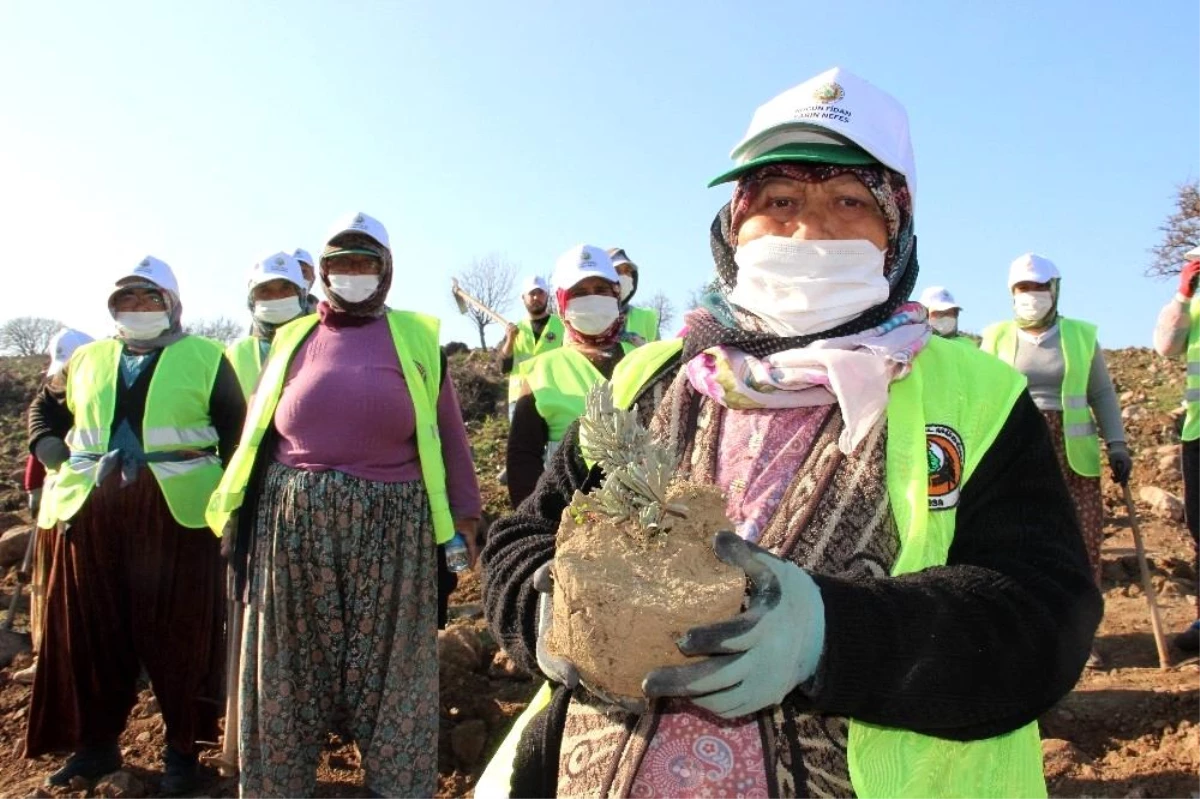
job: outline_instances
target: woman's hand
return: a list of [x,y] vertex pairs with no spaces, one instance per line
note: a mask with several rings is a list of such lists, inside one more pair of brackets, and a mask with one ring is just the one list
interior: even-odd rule
[[643,689],[648,697],[689,696],[693,703],[725,718],[737,718],[780,703],[795,687],[814,675],[824,646],[824,607],[818,587],[806,571],[744,540],[732,532],[722,531],[715,536],[713,546],[718,559],[744,570],[753,584],[747,611],[729,620],[690,629],[676,645],[685,656],[705,655],[691,664],[653,669],[644,680]]
[[478,561],[480,553],[479,545],[477,539],[478,519],[455,519],[454,524],[455,530],[461,534],[466,543],[469,559],[469,569],[474,569]]

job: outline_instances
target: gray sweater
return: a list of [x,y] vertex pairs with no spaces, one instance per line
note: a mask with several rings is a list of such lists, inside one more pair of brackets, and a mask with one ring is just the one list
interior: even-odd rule
[[[1019,330],[1014,367],[1027,377],[1029,392],[1038,408],[1044,411],[1062,411],[1062,389],[1065,367],[1059,327],[1056,325],[1038,336]],[[1087,394],[1088,402],[1096,421],[1101,438],[1108,443],[1126,441],[1116,392],[1098,341],[1088,376]]]

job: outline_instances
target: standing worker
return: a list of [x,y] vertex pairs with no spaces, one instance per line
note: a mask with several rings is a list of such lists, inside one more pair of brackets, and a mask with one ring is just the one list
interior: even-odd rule
[[970,338],[960,335],[958,324],[962,308],[956,301],[952,294],[943,286],[929,286],[920,296],[919,302],[927,308],[929,316],[929,325],[935,334],[947,340],[964,343],[974,347],[975,343]]
[[[1200,300],[1196,286],[1200,278],[1200,246],[1186,253],[1187,262],[1181,273],[1177,293],[1160,312],[1154,332],[1154,347],[1161,356],[1173,357],[1186,353],[1185,415],[1181,438],[1181,462],[1184,485],[1184,502],[1187,527],[1197,548],[1196,565],[1200,572],[1200,489],[1198,485],[1200,470]],[[1176,647],[1186,654],[1194,654],[1200,651],[1200,597],[1198,597],[1197,620],[1173,639]]]
[[[1123,485],[1130,477],[1133,461],[1127,448],[1119,404],[1094,325],[1059,315],[1061,275],[1054,263],[1031,252],[1012,261],[1007,279],[1016,319],[991,325],[984,331],[980,348],[1014,367],[1028,378],[1029,392],[1050,429],[1059,464],[1076,509],[1096,586],[1101,586],[1101,549],[1103,538],[1103,511],[1100,480],[1101,468],[1100,438],[1104,440],[1113,481]],[[1094,647],[1087,666],[1103,669],[1104,659]]]
[[292,255],[299,263],[306,284],[304,296],[305,300],[305,313],[315,313],[320,298],[311,293],[315,280],[316,273],[314,259],[308,251],[298,247]]
[[564,342],[564,331],[561,318],[549,312],[549,296],[546,282],[540,275],[527,278],[522,288],[521,298],[527,314],[518,323],[509,325],[500,348],[502,359],[502,369],[505,374],[514,374],[523,363],[536,355],[561,347]]
[[149,256],[117,281],[107,306],[116,324],[116,337],[81,346],[33,402],[29,415],[30,449],[56,478],[42,498],[41,524],[55,527],[42,650],[33,688],[26,745],[28,758],[71,748],[75,753],[47,780],[51,786],[67,786],[75,776],[91,780],[121,767],[118,739],[136,699],[139,674],[144,666],[162,711],[166,736],[165,773],[157,789],[166,796],[192,790],[197,778],[197,741],[216,741],[223,678],[224,568],[217,542],[206,528],[204,510],[237,443],[246,408],[235,374],[218,343],[182,332],[180,293],[169,265]]
[[[49,572],[54,530],[43,530],[37,522],[47,473],[45,466],[31,453],[27,458],[24,480],[24,486],[27,493],[30,516],[34,526],[32,534],[36,536],[32,572],[30,583],[30,623],[31,641],[34,660],[29,666],[13,673],[12,680],[22,684],[31,684],[36,673],[37,657],[40,647],[44,617],[46,584]],[[90,335],[72,328],[63,328],[51,338],[49,346],[51,357],[43,387],[64,369],[70,357],[78,347],[94,341]]]
[[553,796],[1046,796],[1037,718],[1075,686],[1102,609],[1046,430],[1019,374],[976,351],[931,337],[923,307],[908,301],[917,276],[912,197],[916,174],[905,111],[895,99],[844,69],[833,68],[761,105],[730,169],[712,184],[735,181],[732,196],[710,228],[721,292],[685,317],[686,337],[648,344],[626,355],[612,376],[614,402],[636,408],[644,426],[675,455],[678,479],[719,486],[736,533],[722,532],[713,540],[716,557],[745,571],[751,585],[745,614],[683,632],[677,645],[688,664],[651,670],[643,681],[644,705],[612,706],[588,689],[574,665],[544,650],[552,619],[556,532],[575,491],[590,492],[605,475],[583,459],[576,424],[566,432],[544,478],[518,512],[493,524],[484,549],[484,606],[494,637],[519,664],[547,675],[554,687],[526,719],[507,771],[489,768],[496,780],[476,787],[476,795]]
[[580,245],[569,250],[558,259],[553,277],[556,298],[563,317],[566,341],[563,347],[538,356],[527,362],[520,373],[518,395],[509,434],[506,458],[507,485],[514,509],[531,493],[566,429],[583,413],[586,394],[593,384],[611,375],[614,367],[634,345],[621,340],[622,318],[619,309],[619,278],[607,254],[596,246]]
[[620,284],[620,308],[625,318],[625,333],[636,338],[631,339],[636,345],[659,340],[659,316],[657,311],[651,308],[630,306],[639,284],[639,268],[627,255],[623,249],[618,247],[607,251],[619,276]]
[[252,315],[251,334],[235,342],[226,349],[226,356],[233,366],[244,394],[248,399],[256,385],[272,341],[278,327],[305,313],[308,285],[302,273],[299,260],[280,251],[261,260],[252,267],[249,275],[247,303]]
[[439,320],[419,313],[391,310],[384,304],[393,278],[393,257],[385,227],[367,214],[356,214],[336,225],[321,255],[319,276],[327,301],[277,333],[252,406],[239,452],[209,504],[208,521],[232,552],[239,592],[247,597],[239,699],[239,750],[239,785],[241,796],[313,796],[318,764],[328,731],[342,731],[359,746],[366,786],[379,796],[433,796],[437,779],[438,665],[436,648],[438,545],[462,532],[474,563],[481,499],[455,389],[439,345]]

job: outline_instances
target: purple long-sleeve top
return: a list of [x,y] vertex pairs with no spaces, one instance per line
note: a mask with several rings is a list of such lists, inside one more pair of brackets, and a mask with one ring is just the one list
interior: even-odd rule
[[[357,326],[329,326],[322,321],[298,349],[289,368],[274,420],[279,437],[274,459],[290,467],[312,471],[336,470],[365,480],[390,483],[422,479],[415,432],[415,410],[385,317]],[[478,519],[481,514],[481,497],[456,391],[449,375],[444,375],[436,408],[451,512],[455,519]]]

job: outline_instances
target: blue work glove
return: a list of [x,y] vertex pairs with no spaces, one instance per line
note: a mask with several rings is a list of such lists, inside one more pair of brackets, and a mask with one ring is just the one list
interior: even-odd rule
[[1128,481],[1131,474],[1133,463],[1132,458],[1125,443],[1119,441],[1107,443],[1107,454],[1113,480],[1117,483],[1123,485]]
[[63,439],[53,436],[45,436],[38,440],[34,448],[34,455],[50,472],[59,468],[70,456],[70,450]]
[[714,536],[714,551],[721,561],[744,569],[752,584],[747,611],[726,621],[690,629],[677,644],[680,651],[688,656],[707,655],[695,663],[654,669],[646,678],[642,688],[648,697],[690,697],[693,703],[723,718],[736,718],[779,704],[795,687],[814,675],[824,646],[824,607],[818,587],[806,571],[725,530]]
[[647,710],[647,702],[640,698],[614,697],[580,679],[577,668],[570,659],[552,654],[546,645],[553,625],[553,579],[551,571],[552,561],[548,561],[535,571],[532,580],[534,588],[539,592],[538,605],[538,627],[536,649],[536,657],[539,669],[552,681],[572,689],[580,685],[603,702],[620,707],[629,713],[640,714]]

